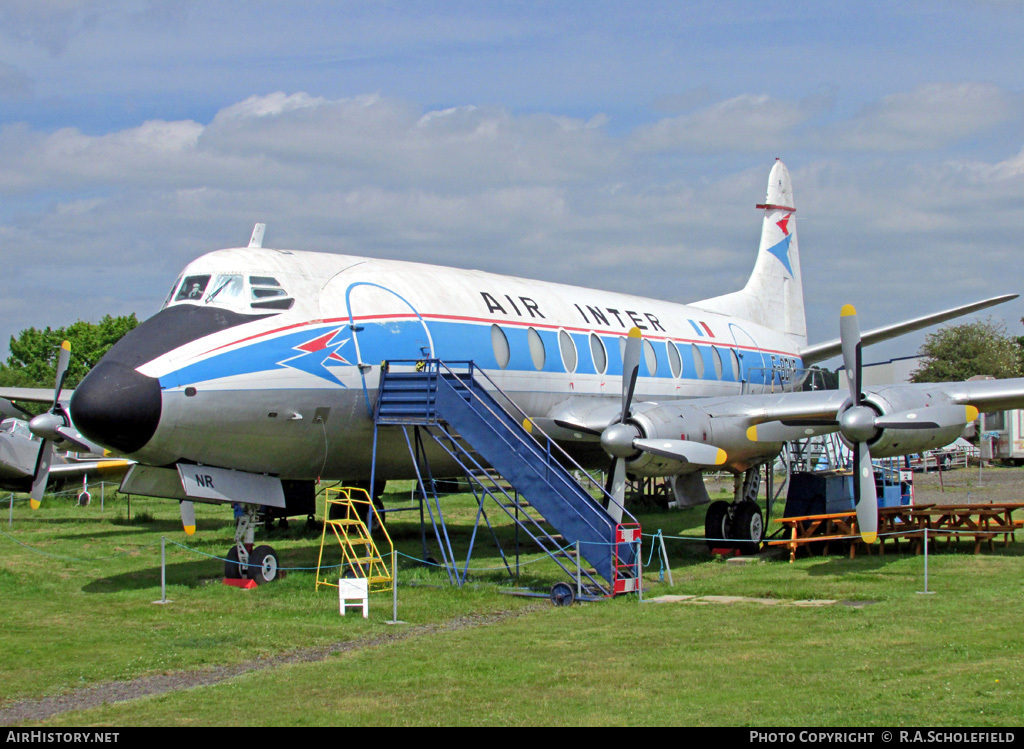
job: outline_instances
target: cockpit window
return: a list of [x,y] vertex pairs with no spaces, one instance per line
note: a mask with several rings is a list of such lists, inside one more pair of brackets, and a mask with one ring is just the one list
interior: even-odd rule
[[193,276],[186,276],[174,299],[175,302],[182,301],[201,301],[204,293],[211,277],[210,275],[197,275]]
[[170,304],[179,285],[182,280],[182,276],[179,276],[169,291],[164,303],[163,308]]
[[249,281],[251,289],[251,307],[258,309],[276,309],[283,310],[290,309],[294,302],[276,279],[272,277],[256,276],[250,276]]
[[219,275],[212,286],[212,290],[208,296],[203,301],[207,303],[215,300],[223,304],[229,304],[242,298],[243,294],[243,277],[240,275]]
[[221,306],[240,312],[248,310],[288,310],[296,302],[275,277],[254,275],[248,276],[238,273],[186,275],[178,281],[172,289],[164,306],[181,303]]

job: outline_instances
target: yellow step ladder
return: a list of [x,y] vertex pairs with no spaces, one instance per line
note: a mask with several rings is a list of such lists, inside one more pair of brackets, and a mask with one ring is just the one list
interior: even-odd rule
[[[323,531],[316,577],[316,590],[323,586],[339,587],[336,581],[338,577],[350,577],[367,578],[369,592],[382,592],[392,590],[394,575],[393,544],[367,491],[360,488],[327,488]],[[332,581],[327,576],[327,571],[321,577],[328,527],[341,546],[342,560],[340,567],[328,567],[337,572]],[[362,518],[367,517],[372,513],[373,527],[381,531],[387,544],[387,562],[382,556]],[[332,513],[338,517],[331,518]]]

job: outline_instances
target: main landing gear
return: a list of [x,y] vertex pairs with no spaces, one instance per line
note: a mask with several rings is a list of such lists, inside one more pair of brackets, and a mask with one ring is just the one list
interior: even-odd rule
[[736,476],[734,487],[734,499],[731,503],[720,500],[712,503],[707,510],[705,521],[705,535],[709,549],[738,549],[742,555],[750,555],[758,553],[764,536],[764,520],[759,506],[756,501],[760,485],[760,472],[758,468],[751,468],[741,475]]
[[229,580],[253,581],[258,585],[272,582],[282,576],[279,568],[277,554],[273,548],[266,545],[254,546],[254,537],[258,508],[253,505],[235,505],[236,528],[235,533],[235,544],[227,552],[225,564],[225,578]]

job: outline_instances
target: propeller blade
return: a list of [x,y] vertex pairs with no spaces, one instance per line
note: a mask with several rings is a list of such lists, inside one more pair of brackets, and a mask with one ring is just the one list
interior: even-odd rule
[[663,439],[635,439],[632,446],[637,449],[667,458],[698,465],[715,466],[723,464],[727,458],[726,451],[709,444],[685,440]]
[[624,499],[626,479],[626,461],[621,458],[613,460],[613,466],[608,478],[608,492],[614,501],[609,503],[607,509],[610,516],[618,523],[622,520],[625,499]]
[[637,380],[642,349],[642,340],[640,328],[632,327],[628,334],[623,354],[622,405],[622,413],[620,423],[625,422],[630,414],[630,408]]
[[591,436],[599,436],[603,431],[584,426],[578,423],[560,419],[556,419],[552,422],[558,427]]
[[70,427],[61,425],[55,430],[59,437],[69,443],[77,449],[83,452],[87,452],[105,456],[109,454],[107,450],[101,446],[87,439],[76,430]]
[[50,465],[52,458],[53,443],[49,440],[44,440],[41,445],[37,458],[33,481],[30,494],[30,507],[34,510],[38,509],[41,505],[41,500],[47,484]]
[[5,398],[0,398],[0,418],[22,418],[26,416],[31,417],[31,412],[17,405],[11,401]]
[[833,432],[838,429],[838,422],[831,420],[808,420],[802,423],[795,423],[788,421],[771,421],[749,427],[746,432],[747,438],[752,442],[786,442],[798,440]]
[[54,401],[50,412],[56,412],[59,403],[59,399],[67,373],[70,357],[70,342],[66,340],[62,342],[59,352],[56,374]]
[[860,405],[861,377],[861,339],[856,310],[852,305],[848,304],[843,306],[841,310],[840,329],[841,348],[849,386],[851,399],[854,406]]
[[187,536],[193,536],[196,530],[195,512],[194,503],[189,500],[184,500],[180,502],[180,509],[183,528]]
[[854,464],[856,472],[855,478],[856,484],[855,489],[857,498],[856,509],[859,530],[863,541],[867,544],[873,544],[877,539],[878,508],[873,466],[867,443],[855,443],[854,448]]
[[937,429],[967,424],[977,418],[978,410],[975,406],[940,406],[901,412],[881,417],[875,418],[875,427],[882,429]]

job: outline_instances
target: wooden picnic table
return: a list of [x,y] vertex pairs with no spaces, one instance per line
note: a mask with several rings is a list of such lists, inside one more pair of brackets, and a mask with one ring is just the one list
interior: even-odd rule
[[[880,554],[884,554],[886,540],[892,540],[897,546],[900,538],[914,540],[915,553],[921,553],[926,530],[934,534],[933,538],[946,536],[950,544],[954,538],[973,537],[975,541],[975,553],[979,553],[982,541],[988,541],[990,550],[997,535],[1004,535],[1004,546],[1009,544],[1014,532],[1024,528],[1024,520],[1014,520],[1012,514],[1014,510],[1024,507],[1024,503],[977,503],[941,505],[935,504],[888,507],[879,509],[878,533]],[[787,533],[781,538],[767,541],[769,546],[788,546],[790,553],[790,562],[794,562],[797,549],[806,544],[823,543],[823,553],[827,555],[831,542],[848,543],[850,559],[855,558],[857,544],[861,543],[855,510],[846,512],[778,518],[774,521],[785,526]]]
[[794,562],[797,548],[802,545],[812,543],[824,543],[823,554],[827,554],[831,542],[849,543],[849,553],[851,559],[855,557],[855,542],[859,536],[856,525],[856,512],[842,512],[836,513],[778,518],[774,521],[785,525],[789,532],[789,537],[767,541],[769,546],[786,545],[790,551],[790,563]]
[[1024,522],[1014,520],[1012,514],[1014,510],[1024,507],[1024,503],[975,503],[971,504],[942,504],[914,507],[910,513],[910,520],[918,525],[920,532],[914,535],[916,553],[920,552],[926,527],[936,541],[944,536],[949,544],[955,539],[973,536],[975,543],[975,553],[979,553],[982,541],[987,541],[990,550],[994,550],[994,539],[1000,535],[1004,535],[1004,546],[1008,545],[1015,531],[1021,529]]

